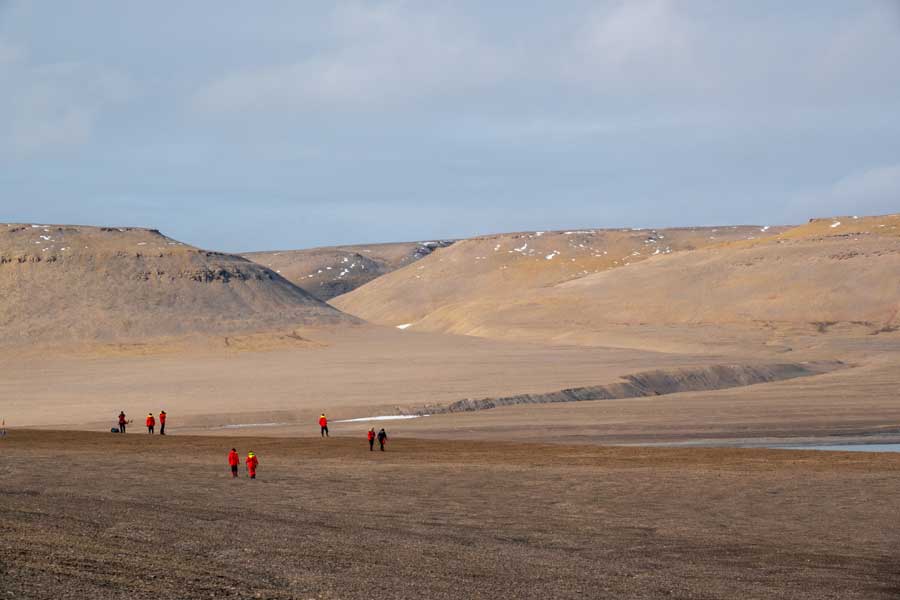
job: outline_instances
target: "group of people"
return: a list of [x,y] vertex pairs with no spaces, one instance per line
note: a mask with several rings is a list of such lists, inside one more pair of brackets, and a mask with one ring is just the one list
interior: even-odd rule
[[[126,433],[127,425],[133,422],[127,419],[124,411],[120,411],[118,418],[118,427],[113,429],[114,431],[122,434]],[[154,434],[157,421],[152,412],[148,414],[145,421],[149,434]],[[160,429],[159,430],[159,435],[165,435],[165,428],[167,415],[165,411],[160,411],[158,420]]]
[[[385,451],[385,444],[388,438],[384,428],[380,429],[376,434],[374,427],[367,432],[367,437],[370,447],[370,451],[374,451],[374,444],[377,439],[381,451]],[[328,420],[324,412],[322,413],[319,418],[320,433],[321,437],[329,437]]]
[[[249,451],[246,460],[246,466],[249,478],[252,479],[256,479],[256,470],[259,463],[258,459],[253,451]],[[233,478],[237,478],[240,462],[240,458],[236,448],[232,448],[228,455],[228,463],[230,467]]]
[[374,445],[376,438],[380,446],[380,450],[383,451],[385,450],[385,444],[388,438],[384,428],[382,428],[376,433],[374,428],[371,428],[367,433],[367,437],[370,447],[370,451],[374,451]]
[[[385,451],[385,444],[389,438],[383,427],[377,433],[374,427],[368,430],[367,435],[370,451],[374,451],[374,445],[377,440],[381,451]],[[254,451],[249,451],[245,461],[249,479],[255,479],[259,461]],[[239,467],[241,463],[240,457],[236,449],[232,448],[228,455],[228,462],[233,478],[237,478]],[[120,411],[118,418],[118,428],[114,428],[113,432],[126,433],[127,425],[133,421],[128,420],[124,411]],[[327,416],[323,412],[319,418],[321,437],[329,437]],[[148,413],[145,421],[149,434],[154,434],[157,420],[152,413]],[[158,418],[159,428],[159,435],[165,435],[166,415],[165,411],[160,411]]]
[[[389,438],[384,428],[382,428],[376,433],[375,428],[370,428],[367,433],[367,438],[369,445],[370,451],[374,451],[374,445],[377,440],[381,451],[385,451],[385,444]],[[238,478],[238,474],[241,460],[236,448],[232,448],[228,454],[227,459],[230,470],[233,478]],[[256,479],[256,471],[259,464],[259,460],[253,451],[249,451],[245,461],[247,472],[250,479]],[[324,413],[319,418],[320,431],[321,437],[328,437],[327,419]]]

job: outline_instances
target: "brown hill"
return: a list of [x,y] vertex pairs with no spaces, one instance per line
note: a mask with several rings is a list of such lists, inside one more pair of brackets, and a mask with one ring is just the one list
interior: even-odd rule
[[[574,233],[567,244],[560,234],[521,234],[512,253],[503,245],[513,240],[496,239],[497,252],[486,251],[489,238],[462,242],[419,263],[375,281],[333,302],[340,309],[376,322],[410,326],[416,329],[495,337],[598,343],[672,349],[661,341],[665,337],[693,338],[692,347],[699,348],[712,327],[774,332],[802,330],[817,333],[849,328],[860,334],[887,333],[900,326],[900,214],[880,217],[820,219],[789,230],[771,228],[752,236],[747,228],[717,230],[735,233],[719,237],[710,230],[659,231],[673,252],[660,251],[660,240],[650,241],[650,232],[597,232],[585,252]],[[654,339],[652,343],[633,339],[649,332]],[[541,240],[532,255],[524,254]],[[649,238],[638,244],[635,235]],[[550,258],[550,248],[559,253]]]
[[334,299],[331,304],[345,311],[376,323],[462,333],[475,333],[465,322],[511,303],[528,302],[535,292],[568,281],[638,263],[648,259],[723,242],[771,237],[786,228],[753,226],[657,229],[591,230],[513,233],[485,236],[463,240],[438,251],[419,262],[379,278],[352,292]]
[[245,258],[266,266],[318,298],[326,301],[339,295],[347,293],[376,278],[424,258],[436,249],[450,245],[452,241],[441,240],[435,241],[339,246],[286,251],[254,252],[243,254]]
[[149,229],[20,224],[2,224],[0,228],[0,344],[6,345],[104,341],[190,334],[216,334],[353,322],[357,321],[318,300],[270,270],[238,256],[199,250]]

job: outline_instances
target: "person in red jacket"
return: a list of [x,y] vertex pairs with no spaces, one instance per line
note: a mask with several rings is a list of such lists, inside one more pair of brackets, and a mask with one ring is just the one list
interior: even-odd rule
[[126,433],[127,418],[124,411],[120,411],[118,418],[118,428],[120,433]]
[[248,470],[249,477],[252,479],[256,479],[256,470],[259,462],[254,452],[250,451],[248,454],[246,461],[246,465]]
[[319,419],[319,423],[321,431],[321,437],[328,437],[328,430],[326,414],[322,413]]
[[148,434],[153,434],[155,425],[155,419],[152,413],[149,413],[146,419],[146,425],[148,429]]
[[238,453],[235,448],[232,448],[228,455],[228,463],[230,467],[233,479],[238,477],[238,469],[240,462]]
[[374,450],[374,444],[376,437],[375,429],[371,427],[367,434],[367,437],[370,448],[370,452]]
[[159,415],[160,430],[159,434],[161,435],[165,435],[166,416],[167,416],[165,411],[161,411]]

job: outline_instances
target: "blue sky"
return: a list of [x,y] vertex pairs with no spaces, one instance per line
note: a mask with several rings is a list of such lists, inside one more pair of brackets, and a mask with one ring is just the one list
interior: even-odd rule
[[900,212],[900,4],[897,0],[697,1],[644,0],[581,2],[203,2],[0,1],[0,221],[149,226],[199,246],[230,251],[464,236],[502,231],[564,228],[802,222],[812,216]]

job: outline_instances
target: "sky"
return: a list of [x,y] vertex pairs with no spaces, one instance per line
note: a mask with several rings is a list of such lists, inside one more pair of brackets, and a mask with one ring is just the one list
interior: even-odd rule
[[900,212],[900,0],[712,0],[372,2],[173,2],[0,0],[0,221],[153,227],[190,244],[225,251],[284,249],[351,243],[452,238],[507,231],[608,227],[801,223],[813,217]]

